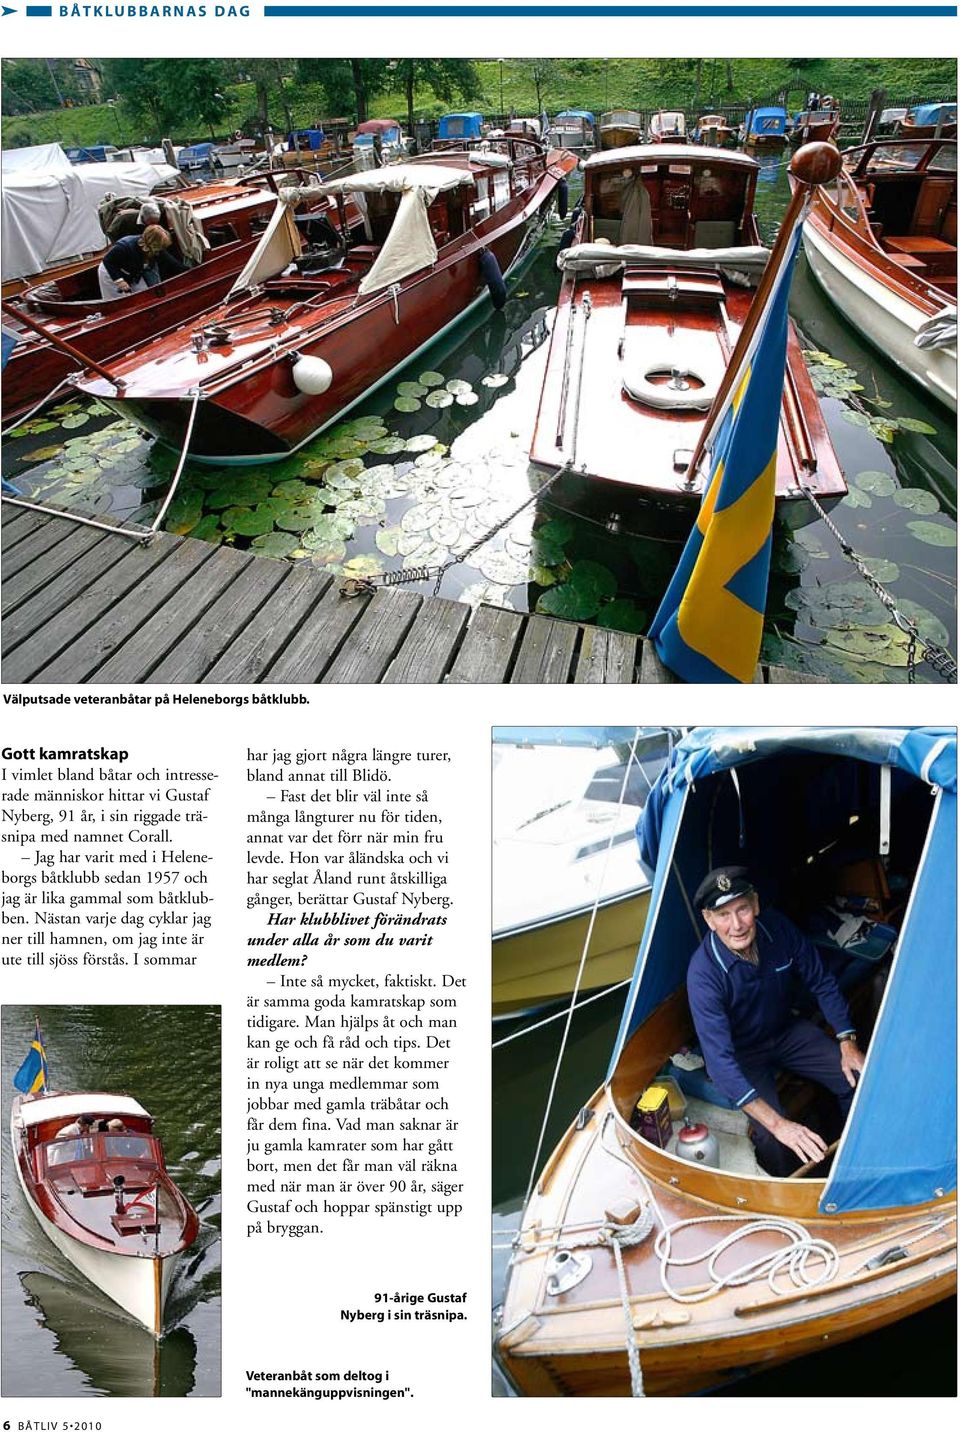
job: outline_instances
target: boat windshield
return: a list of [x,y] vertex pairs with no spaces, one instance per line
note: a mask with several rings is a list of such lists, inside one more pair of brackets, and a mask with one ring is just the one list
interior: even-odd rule
[[110,1159],[141,1159],[151,1156],[151,1141],[144,1137],[132,1134],[116,1134],[103,1137],[103,1157]]
[[93,1155],[93,1141],[91,1137],[71,1136],[46,1144],[46,1165],[51,1168],[91,1159]]
[[913,171],[923,159],[930,145],[919,142],[911,145],[895,144],[878,146],[871,157],[869,168],[878,167],[888,170],[892,168]]

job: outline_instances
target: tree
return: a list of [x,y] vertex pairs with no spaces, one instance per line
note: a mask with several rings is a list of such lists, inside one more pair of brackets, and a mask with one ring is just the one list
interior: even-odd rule
[[352,109],[359,124],[368,117],[368,106],[371,99],[388,88],[392,77],[387,60],[334,60],[300,59],[296,63],[297,77],[303,82],[320,84],[327,105],[336,115]]
[[536,105],[538,117],[543,111],[546,90],[558,80],[560,73],[560,68],[556,61],[551,59],[536,59],[531,62],[530,71],[530,77],[534,86],[536,97]]
[[449,104],[456,96],[465,101],[476,100],[482,92],[478,71],[472,61],[453,59],[437,59],[431,60],[403,59],[392,62],[393,72],[403,85],[407,109],[407,131],[412,135],[415,118],[415,94],[417,87],[429,87],[437,99]]

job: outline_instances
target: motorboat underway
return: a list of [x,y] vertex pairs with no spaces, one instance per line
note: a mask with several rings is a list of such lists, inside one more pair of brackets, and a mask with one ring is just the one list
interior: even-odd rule
[[[688,480],[688,465],[752,301],[752,289],[769,255],[760,243],[753,205],[759,165],[752,157],[728,150],[662,144],[598,153],[584,163],[584,206],[570,247],[558,256],[563,275],[530,456],[535,463],[551,470],[568,469],[560,484],[570,505],[622,510],[622,499],[645,502],[686,522],[696,514],[702,495],[702,475]],[[776,476],[776,493],[781,517],[800,524],[814,516],[800,484],[830,504],[847,489],[795,333],[790,325]]]
[[634,830],[650,789],[666,760],[675,734],[663,728],[560,728],[495,728],[493,754],[493,1017],[512,1015],[570,994],[574,990],[585,939],[591,934],[580,989],[584,993],[629,977],[649,901],[649,882],[637,859]]
[[845,153],[845,163],[835,187],[819,189],[803,231],[804,250],[815,277],[846,318],[903,371],[955,412],[957,408],[956,304],[957,300],[957,215],[956,140],[922,140],[899,138],[876,141]]
[[[679,743],[644,809],[640,856],[655,868],[649,912],[605,1083],[583,1106],[539,1173],[516,1235],[496,1341],[497,1356],[517,1390],[532,1396],[674,1396],[695,1394],[882,1328],[952,1295],[956,1288],[956,733],[948,729],[783,727],[696,729]],[[816,1087],[794,1076],[780,1079],[777,1095],[787,1115],[817,1130],[827,1154],[786,1177],[772,1177],[759,1167],[743,1111],[729,1106],[698,1051],[686,989],[686,965],[705,933],[692,897],[707,868],[732,861],[748,863],[763,911],[777,905],[813,940],[846,996],[865,1061],[842,1134],[838,1109],[814,1107]],[[787,964],[771,976],[803,995]],[[873,937],[847,941],[847,925],[866,927]],[[836,906],[842,918],[829,925],[819,918]],[[918,1027],[930,1058],[916,1058]]]
[[604,150],[617,149],[641,143],[643,136],[643,121],[639,112],[630,110],[621,109],[603,113],[600,118],[600,147]]
[[778,106],[766,106],[752,109],[747,113],[743,125],[743,142],[747,149],[758,150],[782,150],[788,142],[788,121],[785,109]]
[[505,279],[528,252],[566,175],[577,165],[574,155],[546,150],[531,141],[504,140],[501,149],[431,155],[326,182],[319,192],[335,197],[341,215],[350,200],[364,200],[368,227],[364,243],[351,244],[334,259],[305,254],[285,210],[279,210],[225,304],[205,314],[203,325],[192,333],[169,334],[110,362],[110,379],[87,375],[77,386],[102,398],[174,447],[181,448],[193,413],[189,456],[208,462],[246,463],[278,459],[301,446],[491,293],[502,303]]
[[15,1096],[10,1119],[15,1166],[23,1193],[40,1227],[70,1263],[128,1314],[159,1338],[164,1332],[164,1311],[180,1258],[195,1242],[199,1229],[199,1217],[169,1177],[151,1115],[131,1096],[106,1093],[45,1093]]
[[[306,242],[337,247],[337,205],[314,184],[298,185],[297,176],[280,175],[271,188],[266,175],[246,184],[206,187],[201,191],[181,191],[193,221],[208,246],[200,262],[150,288],[107,299],[100,297],[97,259],[52,282],[33,285],[15,300],[15,311],[5,307],[5,320],[18,339],[3,370],[2,413],[5,424],[17,419],[54,390],[72,372],[82,371],[84,358],[97,361],[118,355],[162,333],[178,329],[223,300],[252,254],[275,209],[279,192],[296,208]],[[352,205],[345,218],[348,224],[360,225],[359,211]],[[39,322],[42,333],[29,326]]]
[[681,111],[659,110],[651,116],[648,129],[647,139],[650,144],[668,143],[673,144],[685,143],[687,138],[685,114]]

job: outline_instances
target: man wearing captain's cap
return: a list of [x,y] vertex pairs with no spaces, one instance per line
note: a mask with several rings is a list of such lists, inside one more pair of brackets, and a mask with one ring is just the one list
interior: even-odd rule
[[[823,1086],[836,1097],[846,1119],[863,1062],[848,1007],[833,977],[826,971],[813,945],[791,922],[774,910],[759,914],[759,902],[750,874],[744,867],[728,866],[711,870],[698,888],[694,901],[709,931],[690,961],[687,978],[689,1002],[707,1071],[721,1092],[750,1118],[758,1159],[768,1173],[784,1177],[801,1164],[822,1159],[827,1150],[823,1139],[813,1130],[788,1118],[779,1103],[776,1084],[777,1071],[788,1070]],[[798,981],[813,996],[835,1037],[792,1013]]]

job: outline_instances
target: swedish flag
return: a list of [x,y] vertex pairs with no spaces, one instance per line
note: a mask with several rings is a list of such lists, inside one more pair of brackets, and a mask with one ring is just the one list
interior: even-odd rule
[[14,1086],[23,1094],[33,1094],[44,1092],[47,1086],[47,1062],[39,1020],[35,1024],[35,1033],[28,1053],[13,1079]]
[[802,222],[797,223],[752,343],[745,354],[726,409],[715,418],[710,475],[698,517],[650,630],[660,659],[677,675],[690,682],[752,682],[759,654],[768,581],[774,507],[778,438],[786,359],[789,290],[801,237]]

